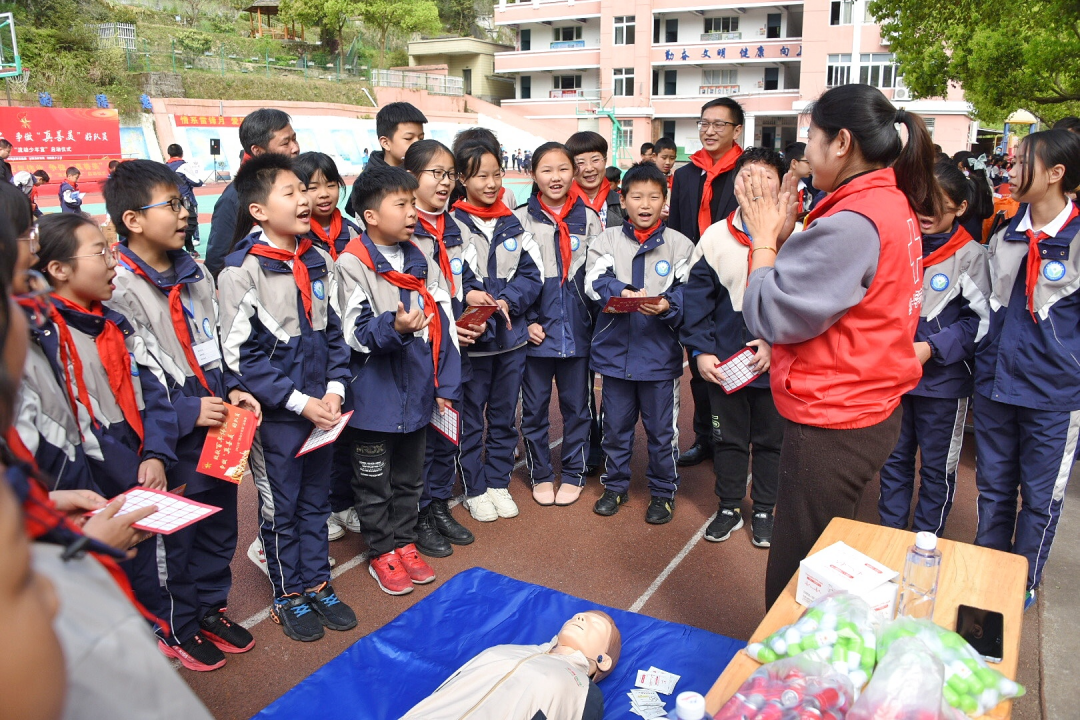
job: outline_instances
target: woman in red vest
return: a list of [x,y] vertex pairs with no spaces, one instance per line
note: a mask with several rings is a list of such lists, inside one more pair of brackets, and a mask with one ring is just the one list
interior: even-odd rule
[[[754,165],[741,171],[735,189],[753,245],[751,274],[744,301],[744,319],[751,332],[773,344],[771,384],[777,409],[787,422],[781,454],[778,503],[766,581],[766,601],[771,607],[832,517],[854,517],[862,492],[895,447],[900,429],[900,398],[918,384],[922,370],[912,345],[922,300],[921,238],[916,213],[935,216],[941,199],[933,172],[935,152],[922,119],[894,107],[880,91],[868,85],[846,85],[829,90],[811,107],[807,151],[817,187],[829,193],[804,220],[806,229],[784,242],[795,223],[794,181],[787,177],[779,199]],[[908,142],[903,143],[897,125],[906,127]]]

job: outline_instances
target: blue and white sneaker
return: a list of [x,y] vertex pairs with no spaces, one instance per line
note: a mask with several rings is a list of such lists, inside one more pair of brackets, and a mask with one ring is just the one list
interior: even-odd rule
[[1026,612],[1035,602],[1036,598],[1036,594],[1034,589],[1029,589],[1026,593],[1024,603],[1024,611]]
[[284,633],[292,639],[304,642],[309,642],[321,639],[324,635],[323,623],[313,607],[310,599],[306,594],[293,593],[276,598],[271,609],[271,617],[274,622],[282,626]]
[[346,604],[339,599],[329,582],[324,582],[314,590],[306,593],[312,607],[322,624],[331,629],[342,631],[351,629],[356,626],[357,620],[354,611]]

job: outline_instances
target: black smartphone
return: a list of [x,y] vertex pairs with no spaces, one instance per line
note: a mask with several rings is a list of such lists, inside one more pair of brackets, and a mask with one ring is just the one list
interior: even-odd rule
[[988,662],[1000,663],[1003,655],[1003,635],[1004,623],[1002,613],[973,607],[965,605],[959,605],[957,614],[956,631],[965,640]]

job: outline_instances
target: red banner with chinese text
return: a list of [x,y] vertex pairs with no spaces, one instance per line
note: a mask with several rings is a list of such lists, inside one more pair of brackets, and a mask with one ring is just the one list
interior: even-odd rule
[[244,118],[236,116],[181,115],[177,114],[174,117],[174,122],[177,127],[230,127],[239,128]]
[[44,161],[62,161],[66,159],[104,159],[121,157],[120,129],[118,111],[113,109],[15,107],[0,107],[0,136],[11,142],[13,147],[9,161],[33,161],[35,168],[44,166]]

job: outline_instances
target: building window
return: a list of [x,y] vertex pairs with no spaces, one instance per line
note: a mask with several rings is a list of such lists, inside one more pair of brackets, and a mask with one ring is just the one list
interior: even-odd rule
[[764,75],[763,89],[767,91],[779,89],[779,68],[765,68]]
[[634,148],[633,135],[633,129],[632,124],[623,124],[620,133],[620,142],[622,147],[627,148]]
[[636,26],[635,21],[635,16],[616,16],[614,19],[614,45],[633,45],[635,42]]
[[613,71],[613,96],[634,96],[634,68],[615,68]]
[[519,32],[519,45],[521,51],[531,51],[531,29],[521,29]]
[[736,15],[735,17],[726,17],[704,18],[704,33],[717,33],[738,32],[739,28],[739,19]]
[[716,69],[712,70],[703,70],[703,80],[702,84],[708,86],[724,86],[737,84],[737,69]]
[[666,70],[664,73],[664,90],[663,94],[666,96],[673,96],[677,94],[677,70]]
[[662,136],[674,141],[676,129],[676,121],[672,120],[664,120],[662,126],[663,127]]
[[860,54],[860,83],[867,84],[880,88],[894,88],[897,84],[897,68],[894,55],[886,53]]
[[582,39],[582,25],[576,25],[574,26],[560,27],[554,28],[554,42],[570,42]]
[[520,99],[531,99],[531,76],[525,75],[520,76]]
[[927,130],[932,140],[934,139],[935,121],[937,120],[933,117],[921,116],[924,121]]
[[830,5],[830,26],[852,24],[853,10],[854,0],[833,0]]
[[850,83],[850,70],[851,54],[829,54],[827,60],[827,87],[834,87]]
[[678,18],[665,20],[665,43],[673,43],[678,42]]
[[781,14],[778,13],[774,14],[768,14],[766,22],[766,39],[777,39],[781,37]]
[[557,75],[552,77],[553,83],[553,88],[557,90],[573,90],[582,88],[582,79],[582,75]]
[[653,21],[653,44],[660,44],[661,26],[661,20],[659,17],[655,17]]

